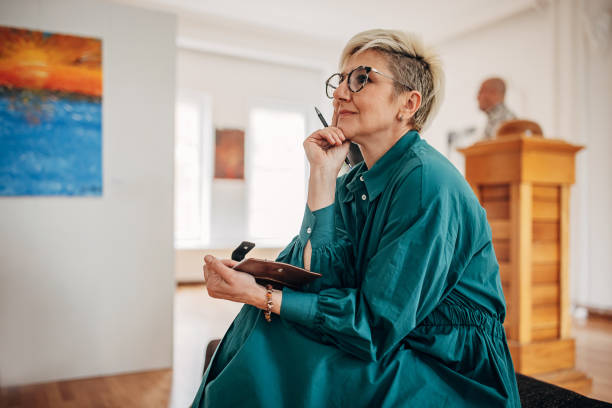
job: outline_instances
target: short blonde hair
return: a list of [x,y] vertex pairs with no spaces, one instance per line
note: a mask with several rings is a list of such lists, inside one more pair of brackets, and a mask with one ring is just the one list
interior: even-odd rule
[[[422,97],[421,105],[412,118],[412,125],[418,132],[428,126],[440,107],[444,91],[444,75],[440,58],[433,49],[426,47],[418,36],[397,30],[374,29],[358,33],[349,40],[342,53],[340,61],[341,68],[351,56],[369,50],[376,50],[387,57],[390,71],[396,80],[408,85],[414,90],[419,91]],[[395,87],[396,94],[406,91],[408,87],[396,82]]]

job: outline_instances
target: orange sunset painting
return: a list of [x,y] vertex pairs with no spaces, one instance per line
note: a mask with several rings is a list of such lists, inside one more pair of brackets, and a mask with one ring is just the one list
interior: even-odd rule
[[102,195],[102,43],[99,39],[0,26],[0,195]]

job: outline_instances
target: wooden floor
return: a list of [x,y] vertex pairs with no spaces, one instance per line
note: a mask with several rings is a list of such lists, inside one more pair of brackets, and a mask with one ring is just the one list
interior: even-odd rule
[[[201,285],[180,287],[177,291],[175,299],[174,360],[174,369],[87,379],[64,381],[0,389],[0,408],[26,407],[31,408],[43,407],[47,408],[62,407],[76,408],[101,407],[164,407],[181,408],[188,407],[200,384],[204,355],[204,346],[212,339],[221,337],[241,307],[237,304],[211,299]],[[612,320],[600,319],[574,322],[573,334],[576,339],[576,366],[593,378],[593,389],[589,396],[612,403]]]
[[590,318],[584,321],[573,321],[572,333],[576,340],[576,368],[584,372],[593,379],[593,386],[589,396],[598,399],[612,403],[612,319],[608,317],[607,319],[597,318]]
[[45,407],[87,408],[92,407],[168,407],[172,374],[170,369],[150,372],[76,380],[55,382],[2,389],[2,394],[0,407],[30,407],[34,408]]

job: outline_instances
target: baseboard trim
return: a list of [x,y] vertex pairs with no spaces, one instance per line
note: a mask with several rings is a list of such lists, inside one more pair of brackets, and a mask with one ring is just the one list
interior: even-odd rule
[[176,284],[177,287],[192,287],[205,286],[204,282],[202,281],[177,281]]
[[604,308],[600,308],[582,304],[576,304],[575,307],[577,308],[581,308],[585,309],[588,313],[588,318],[601,319],[605,320],[612,321],[612,309]]
[[612,310],[604,309],[599,309],[587,308],[588,314],[588,318],[593,318],[597,319],[602,320],[612,321]]

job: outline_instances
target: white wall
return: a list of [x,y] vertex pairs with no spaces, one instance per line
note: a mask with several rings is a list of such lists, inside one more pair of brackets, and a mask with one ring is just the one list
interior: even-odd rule
[[[583,2],[563,0],[557,12],[559,23],[572,27],[568,34],[561,42],[572,42],[572,49],[560,57],[564,59],[561,66],[567,68],[571,67],[562,79],[568,79],[559,83],[559,89],[567,89],[566,93],[560,96],[560,100],[569,106],[560,111],[559,118],[571,132],[568,139],[587,147],[579,157],[577,168],[578,181],[572,199],[572,232],[576,231],[572,244],[571,264],[573,275],[574,303],[599,309],[612,310],[612,159],[612,118],[610,114],[612,107],[612,2],[608,0],[594,0]],[[572,88],[568,81],[575,83]],[[573,63],[566,63],[570,58]]]
[[[577,155],[576,183],[572,189],[571,213],[570,266],[572,303],[601,308],[612,308],[612,274],[610,274],[612,262],[612,189],[612,162],[608,159],[612,153],[612,119],[608,113],[612,104],[612,48],[609,30],[605,36],[609,39],[607,49],[594,50],[588,43],[587,28],[595,25],[595,17],[611,10],[611,2],[604,0],[585,2],[574,0],[556,0],[542,3],[542,7],[528,10],[506,19],[439,44],[438,48],[444,61],[447,78],[446,98],[438,116],[425,135],[429,142],[441,151],[447,153],[446,135],[450,130],[460,131],[474,126],[478,129],[474,136],[463,141],[464,145],[477,141],[486,121],[486,116],[477,109],[476,94],[481,81],[488,76],[500,76],[506,79],[508,87],[507,104],[518,116],[536,121],[541,125],[546,137],[562,139],[586,146],[585,150]],[[455,151],[450,154],[451,159],[462,172],[464,164],[462,155]]]
[[[429,141],[441,151],[447,153],[446,135],[449,130],[463,130],[469,127],[476,127],[476,133],[467,143],[475,141],[481,137],[486,121],[485,115],[479,111],[476,97],[481,81],[489,76],[500,76],[506,80],[508,89],[506,100],[508,106],[520,117],[531,119],[539,123],[548,137],[559,137],[554,131],[552,110],[553,88],[552,76],[554,49],[546,13],[542,11],[527,11],[436,46],[443,59],[447,83],[444,103],[427,136]],[[453,153],[452,158],[459,169],[463,170],[463,159],[461,154]]]
[[25,28],[101,38],[103,42],[103,197],[0,197],[0,379],[2,386],[170,367],[172,362],[173,265],[173,122],[175,83],[175,18],[167,14],[142,10],[110,3],[76,0],[5,0],[0,3],[0,24]]

